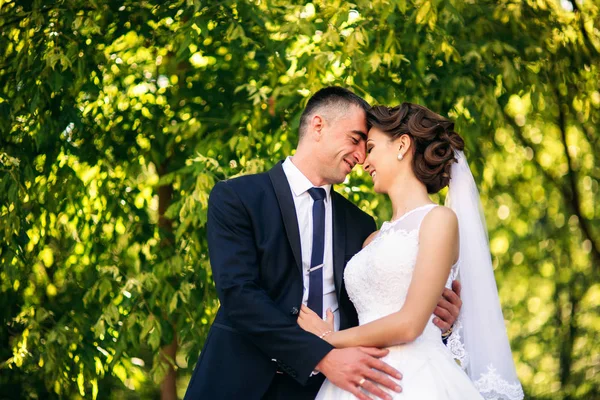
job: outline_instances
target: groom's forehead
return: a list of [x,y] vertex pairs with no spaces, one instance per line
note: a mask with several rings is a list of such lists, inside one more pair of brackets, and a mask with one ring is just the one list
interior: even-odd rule
[[346,110],[345,115],[345,119],[351,120],[356,123],[357,122],[363,123],[366,124],[367,122],[367,115],[364,109],[361,108],[355,105],[350,105],[350,108]]
[[352,127],[353,131],[362,135],[366,136],[368,129],[368,123],[366,113],[362,108],[356,107],[355,109],[348,113],[349,120],[354,126]]

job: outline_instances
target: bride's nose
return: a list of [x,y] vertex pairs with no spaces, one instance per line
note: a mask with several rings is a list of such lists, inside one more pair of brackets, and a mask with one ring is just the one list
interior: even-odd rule
[[371,167],[369,161],[368,163],[368,159],[366,159],[363,165],[363,169],[367,172],[371,172],[369,171],[370,167]]

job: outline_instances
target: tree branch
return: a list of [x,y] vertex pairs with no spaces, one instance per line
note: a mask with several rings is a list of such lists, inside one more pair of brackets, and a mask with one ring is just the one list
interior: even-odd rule
[[[503,109],[504,120],[512,127],[516,137],[522,146],[531,148],[534,153],[534,158],[535,160],[536,146],[526,138],[524,136],[522,132],[521,127],[516,124],[512,118]],[[549,182],[552,185],[561,192],[568,194],[567,189],[559,183],[559,178],[553,176],[546,170],[537,162],[534,162],[534,164],[538,170]]]
[[579,6],[575,0],[569,0],[572,6],[575,13],[578,14],[580,24],[580,28],[583,36],[586,49],[591,48],[592,53],[596,55],[600,53],[591,40],[585,27],[584,16]]
[[600,250],[592,235],[588,220],[582,215],[580,204],[580,195],[577,186],[577,178],[569,152],[566,134],[566,116],[562,107],[560,94],[556,88],[552,85],[553,90],[555,94],[559,113],[558,122],[561,135],[561,140],[568,166],[567,177],[571,192],[570,205],[574,213],[577,217],[583,233],[586,238],[591,242],[592,248],[592,256],[597,267],[600,260]]
[[[537,162],[534,163],[537,169],[546,179],[550,184],[564,194],[566,204],[577,217],[583,233],[584,237],[592,242],[592,256],[595,265],[600,265],[600,251],[597,244],[594,240],[589,225],[589,221],[583,217],[579,203],[580,196],[577,189],[576,178],[572,165],[566,142],[566,120],[562,109],[560,110],[559,121],[561,133],[561,137],[567,158],[568,166],[568,171],[569,187],[565,187],[559,183],[561,179],[554,177]],[[513,128],[516,137],[523,146],[530,147],[534,152],[535,159],[535,146],[529,140],[525,138],[520,128],[504,110],[503,115],[506,122]]]
[[[4,30],[5,27],[19,23],[25,19],[31,16],[33,13],[38,12],[43,14],[47,14],[52,11],[56,10],[57,11],[64,11],[67,9],[59,8],[48,7],[46,8],[38,9],[24,12],[19,15],[17,15],[11,19],[0,25],[0,30]],[[97,9],[92,7],[83,7],[77,11],[97,11]]]

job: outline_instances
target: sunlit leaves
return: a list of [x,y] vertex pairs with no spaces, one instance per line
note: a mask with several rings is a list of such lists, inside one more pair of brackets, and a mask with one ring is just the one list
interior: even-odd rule
[[[327,84],[347,85],[371,102],[394,105],[406,100],[421,103],[456,120],[456,129],[466,140],[468,158],[480,189],[490,235],[494,265],[519,374],[531,398],[589,398],[599,392],[593,380],[598,363],[591,350],[597,347],[597,286],[598,214],[598,123],[600,119],[598,9],[592,2],[576,2],[580,11],[564,8],[568,2],[473,2],[417,0],[291,3],[287,1],[181,2],[71,2],[67,3],[5,1],[0,8],[2,62],[0,66],[0,232],[0,298],[3,309],[3,360],[0,384],[16,382],[18,393],[95,396],[120,390],[139,392],[157,385],[171,365],[186,377],[192,368],[217,307],[205,240],[207,196],[217,180],[264,171],[292,152],[296,142],[299,116],[310,94]],[[369,177],[358,169],[337,190],[382,222],[392,215],[386,197],[372,193]],[[176,337],[181,350],[172,361],[160,351]]]

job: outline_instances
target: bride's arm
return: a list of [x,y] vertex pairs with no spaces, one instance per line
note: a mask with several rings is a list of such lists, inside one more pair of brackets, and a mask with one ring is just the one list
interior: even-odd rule
[[338,348],[361,346],[376,347],[380,348],[413,341],[421,335],[433,312],[440,298],[452,266],[458,257],[459,247],[458,221],[453,211],[444,207],[437,207],[424,218],[419,235],[419,250],[415,268],[405,303],[401,310],[395,313],[361,326],[329,334],[323,338]]

